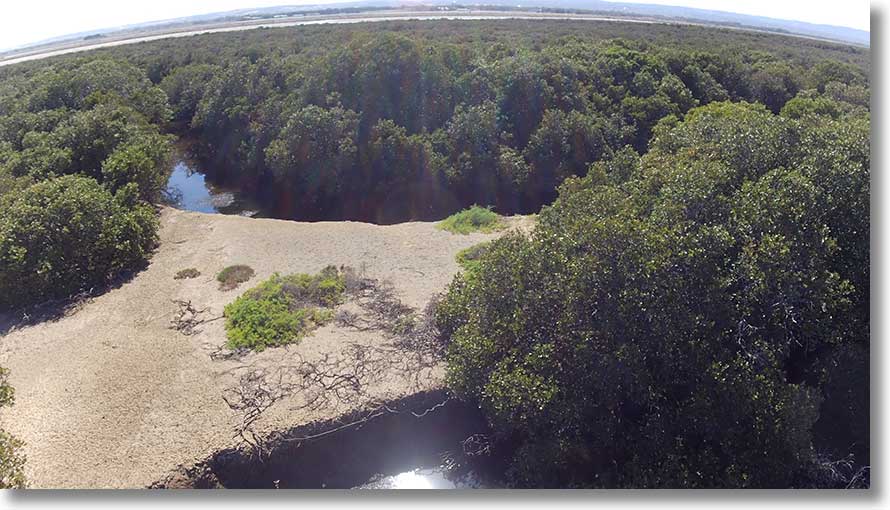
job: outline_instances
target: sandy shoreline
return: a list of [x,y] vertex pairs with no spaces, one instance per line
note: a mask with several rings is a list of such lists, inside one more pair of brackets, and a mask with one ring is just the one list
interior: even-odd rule
[[[365,267],[368,277],[391,280],[402,301],[421,310],[434,294],[443,291],[458,269],[453,256],[462,249],[495,236],[482,234],[456,235],[436,229],[435,224],[418,222],[384,226],[352,222],[309,223],[196,213],[166,208],[161,213],[161,244],[147,268],[125,284],[91,300],[72,316],[15,330],[0,338],[0,364],[10,370],[17,404],[0,412],[2,427],[26,441],[27,473],[32,488],[141,488],[165,476],[179,465],[188,465],[237,442],[233,436],[242,416],[228,407],[222,396],[247,369],[283,367],[300,359],[318,359],[325,355],[337,356],[351,345],[378,345],[387,341],[380,333],[356,331],[333,325],[323,327],[295,347],[271,349],[236,360],[212,360],[210,355],[225,342],[223,320],[208,322],[197,335],[185,336],[169,327],[178,308],[173,299],[191,300],[197,308],[208,308],[207,316],[219,316],[225,305],[250,286],[276,272],[315,272],[329,264]],[[338,416],[347,408],[333,405],[310,411],[282,400],[256,424],[260,433]],[[420,383],[396,372],[368,382],[366,398],[392,398],[441,384],[441,370],[433,371]],[[226,292],[219,290],[214,275],[225,266],[239,263],[251,265],[258,273],[246,286]],[[203,273],[196,279],[173,280],[175,272],[192,266]]]

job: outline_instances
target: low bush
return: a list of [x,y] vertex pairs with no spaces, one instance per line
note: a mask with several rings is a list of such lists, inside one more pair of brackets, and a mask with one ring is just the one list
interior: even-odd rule
[[135,269],[144,263],[157,241],[157,217],[152,207],[137,201],[135,185],[131,184],[122,188],[114,195],[91,178],[70,175],[39,182],[14,195],[5,195],[0,202],[0,308],[24,306],[48,300],[64,298],[91,287],[104,285],[124,271]]
[[331,265],[315,275],[295,274],[283,276],[276,274],[247,292],[225,307],[226,327],[228,339],[227,346],[232,349],[247,348],[259,351],[269,347],[295,343],[315,328],[333,319],[333,308],[342,302],[346,285],[343,272]]
[[217,279],[220,284],[220,290],[230,290],[236,288],[239,284],[247,281],[255,275],[254,271],[250,266],[244,265],[233,265],[225,268],[217,274]]
[[487,233],[496,231],[504,227],[501,217],[488,208],[475,205],[467,209],[456,213],[441,221],[438,225],[439,228],[453,233],[466,234],[474,232],[480,232]]
[[[24,472],[25,457],[21,451],[23,443],[0,428],[0,489],[15,488],[23,488],[27,485]],[[7,382],[8,371],[0,366],[0,407],[11,406],[14,401],[14,390]]]
[[174,277],[174,279],[189,279],[198,277],[202,273],[195,268],[189,268],[178,271]]

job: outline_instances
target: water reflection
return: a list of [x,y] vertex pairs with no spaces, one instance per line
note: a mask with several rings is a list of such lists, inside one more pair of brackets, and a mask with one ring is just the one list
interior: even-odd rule
[[382,476],[356,488],[361,489],[473,489],[486,488],[471,474],[459,478],[447,477],[444,468],[438,468],[419,468],[389,476]]
[[211,184],[199,169],[196,163],[181,152],[177,154],[175,165],[168,181],[165,193],[167,202],[174,207],[186,210],[207,213],[215,213],[248,216],[257,216],[258,208],[247,199],[234,190],[225,190]]

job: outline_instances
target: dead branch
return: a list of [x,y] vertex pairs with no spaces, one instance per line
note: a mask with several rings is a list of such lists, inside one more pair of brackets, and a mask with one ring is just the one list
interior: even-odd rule
[[219,316],[211,318],[201,319],[200,316],[208,311],[209,307],[199,310],[192,305],[191,301],[172,300],[179,307],[174,318],[172,319],[170,328],[178,331],[184,335],[189,336],[199,333],[198,326],[210,322],[223,318],[223,316]]
[[[388,343],[369,345],[353,343],[345,351],[333,355],[328,353],[314,359],[307,359],[298,354],[296,364],[269,369],[246,366],[234,370],[242,372],[237,385],[226,390],[223,397],[230,408],[241,413],[242,419],[235,433],[261,457],[266,454],[266,447],[253,431],[253,427],[263,414],[278,402],[287,398],[293,410],[314,409],[339,406],[360,407],[375,406],[364,418],[312,436],[288,439],[298,442],[319,437],[352,426],[357,426],[382,414],[397,412],[375,403],[369,389],[386,378],[400,377],[409,382],[412,391],[427,388],[436,368],[440,365],[444,352],[434,320],[437,298],[420,314],[400,301],[392,283],[369,278],[349,267],[342,267],[347,295],[351,302],[358,305],[359,313],[342,308],[335,314],[335,324],[358,331],[379,331],[391,339]],[[220,351],[211,354],[212,359],[231,359],[242,353]],[[203,311],[189,315],[190,304],[186,303],[183,319],[191,318],[201,323],[197,316]],[[420,418],[446,404],[448,399],[441,403],[415,416]]]
[[462,441],[462,448],[465,455],[470,457],[489,454],[491,446],[489,437],[484,434],[474,434]]
[[215,361],[226,361],[235,359],[239,359],[252,351],[246,347],[240,347],[236,349],[232,350],[229,349],[224,345],[218,347],[210,354],[210,358]]

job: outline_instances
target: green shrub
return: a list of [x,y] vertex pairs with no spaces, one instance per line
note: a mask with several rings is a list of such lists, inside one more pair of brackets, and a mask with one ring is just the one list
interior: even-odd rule
[[[26,482],[24,471],[25,457],[21,450],[23,443],[0,428],[0,489],[15,488],[25,488]],[[7,381],[8,371],[0,366],[0,408],[13,405],[14,400],[14,391]]]
[[178,271],[174,277],[174,279],[189,279],[198,277],[202,273],[195,268],[189,268]]
[[[673,127],[662,125],[659,140],[624,179],[568,178],[552,206],[543,208],[533,234],[510,233],[490,243],[471,271],[459,272],[437,310],[437,325],[448,340],[447,383],[457,396],[478,403],[492,426],[494,439],[513,455],[507,479],[519,487],[651,487],[694,488],[843,486],[853,478],[819,476],[833,468],[822,459],[840,459],[859,451],[856,462],[868,464],[856,440],[838,428],[855,430],[861,445],[867,444],[868,274],[868,150],[862,122],[824,116],[796,125],[759,106],[716,104],[693,110]],[[832,143],[787,145],[786,138],[816,138],[829,125],[838,139]],[[745,144],[732,143],[744,134]],[[821,411],[826,419],[816,428]]]
[[219,288],[222,290],[230,290],[236,288],[239,284],[247,281],[255,275],[254,271],[250,266],[244,265],[233,265],[225,268],[217,274],[217,281],[220,283]]
[[501,217],[489,209],[475,205],[470,208],[456,213],[441,221],[438,225],[439,228],[453,233],[466,234],[474,232],[482,232],[487,233],[496,231],[504,227]]
[[170,137],[151,133],[141,134],[138,140],[123,146],[118,146],[102,163],[101,171],[103,184],[113,191],[131,182],[137,184],[141,199],[149,201],[157,200],[166,185],[169,174],[171,146]]
[[120,273],[137,268],[144,263],[157,241],[157,220],[154,208],[135,202],[135,185],[125,186],[114,196],[92,178],[70,175],[36,183],[20,193],[4,196],[0,204],[0,308],[28,305],[52,299],[64,298],[84,289],[104,285]]
[[462,250],[457,253],[455,257],[456,261],[464,270],[469,271],[478,267],[478,261],[490,248],[490,242],[483,242]]
[[260,351],[267,347],[284,345],[297,342],[316,327],[330,321],[333,317],[333,308],[342,302],[345,289],[345,276],[335,266],[328,266],[317,275],[297,274],[283,276],[276,274],[247,292],[225,307],[226,326],[229,348],[234,349],[244,347]]

